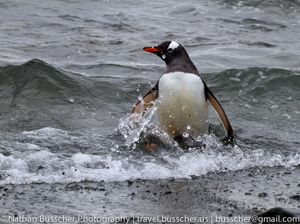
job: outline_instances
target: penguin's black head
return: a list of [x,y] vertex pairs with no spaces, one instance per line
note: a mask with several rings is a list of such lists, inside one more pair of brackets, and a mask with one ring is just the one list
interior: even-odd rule
[[143,48],[144,51],[156,54],[158,56],[167,63],[170,62],[176,58],[181,56],[185,54],[186,56],[187,54],[183,46],[178,43],[174,41],[167,41],[153,47],[147,47]]
[[153,47],[147,47],[143,48],[144,51],[156,54],[158,56],[163,60],[164,60],[166,64],[166,68],[164,72],[165,73],[173,72],[177,72],[192,73],[197,75],[199,74],[196,67],[190,59],[188,54],[182,45],[174,41],[167,41]]

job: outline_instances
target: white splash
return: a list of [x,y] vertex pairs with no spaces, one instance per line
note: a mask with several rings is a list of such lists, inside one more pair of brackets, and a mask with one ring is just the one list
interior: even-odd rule
[[[262,148],[249,148],[239,145],[233,146],[225,146],[220,142],[218,138],[211,134],[206,134],[198,141],[203,142],[203,146],[199,148],[192,148],[186,152],[173,150],[163,151],[156,156],[145,154],[138,150],[132,150],[132,146],[139,137],[143,129],[151,124],[149,118],[154,115],[149,112],[148,116],[144,122],[130,132],[125,126],[132,122],[126,118],[120,121],[123,134],[127,135],[126,144],[131,145],[124,149],[124,146],[118,146],[114,151],[94,143],[99,141],[90,133],[83,133],[79,136],[74,133],[48,127],[33,131],[27,131],[22,133],[14,140],[16,144],[12,145],[10,140],[1,139],[1,148],[9,147],[13,149],[10,155],[6,155],[0,154],[0,185],[7,184],[52,183],[62,183],[86,181],[124,181],[130,179],[163,179],[172,177],[179,178],[191,178],[191,175],[201,176],[211,172],[217,172],[241,170],[253,167],[270,167],[281,166],[291,168],[298,166],[300,163],[300,155],[296,153],[292,153],[288,155],[278,152],[271,152]],[[87,146],[87,148],[97,148],[96,153],[92,153],[85,149],[80,149],[79,145]],[[66,150],[66,146],[72,150]],[[152,131],[156,131],[155,127]]]

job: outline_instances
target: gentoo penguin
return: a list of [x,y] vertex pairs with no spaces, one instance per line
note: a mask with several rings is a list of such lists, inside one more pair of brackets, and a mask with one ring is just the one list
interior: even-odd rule
[[162,75],[155,86],[144,96],[142,101],[139,101],[133,109],[131,113],[136,113],[144,115],[149,108],[154,105],[154,101],[158,98],[157,113],[157,118],[159,123],[159,127],[167,133],[170,137],[175,138],[182,136],[186,136],[197,137],[202,135],[208,131],[208,101],[218,114],[226,130],[228,139],[232,141],[234,138],[233,130],[225,112],[218,101],[201,78],[197,69],[191,60],[188,54],[182,45],[174,41],[166,41],[156,46],[143,48],[144,51],[153,53],[162,59],[166,63],[166,67]]

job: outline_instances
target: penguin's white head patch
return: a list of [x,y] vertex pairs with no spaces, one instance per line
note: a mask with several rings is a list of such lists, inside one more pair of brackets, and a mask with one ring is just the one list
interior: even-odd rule
[[176,41],[171,41],[171,42],[168,47],[167,51],[170,52],[171,52],[179,46],[179,43],[175,42]]

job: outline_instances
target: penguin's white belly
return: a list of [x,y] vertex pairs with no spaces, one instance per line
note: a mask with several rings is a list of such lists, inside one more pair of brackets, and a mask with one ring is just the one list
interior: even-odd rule
[[158,84],[159,94],[159,101],[157,113],[160,128],[167,132],[172,138],[186,133],[194,137],[204,134],[208,129],[208,105],[205,96],[204,84],[199,76],[189,73],[175,72],[165,74],[161,77]]

